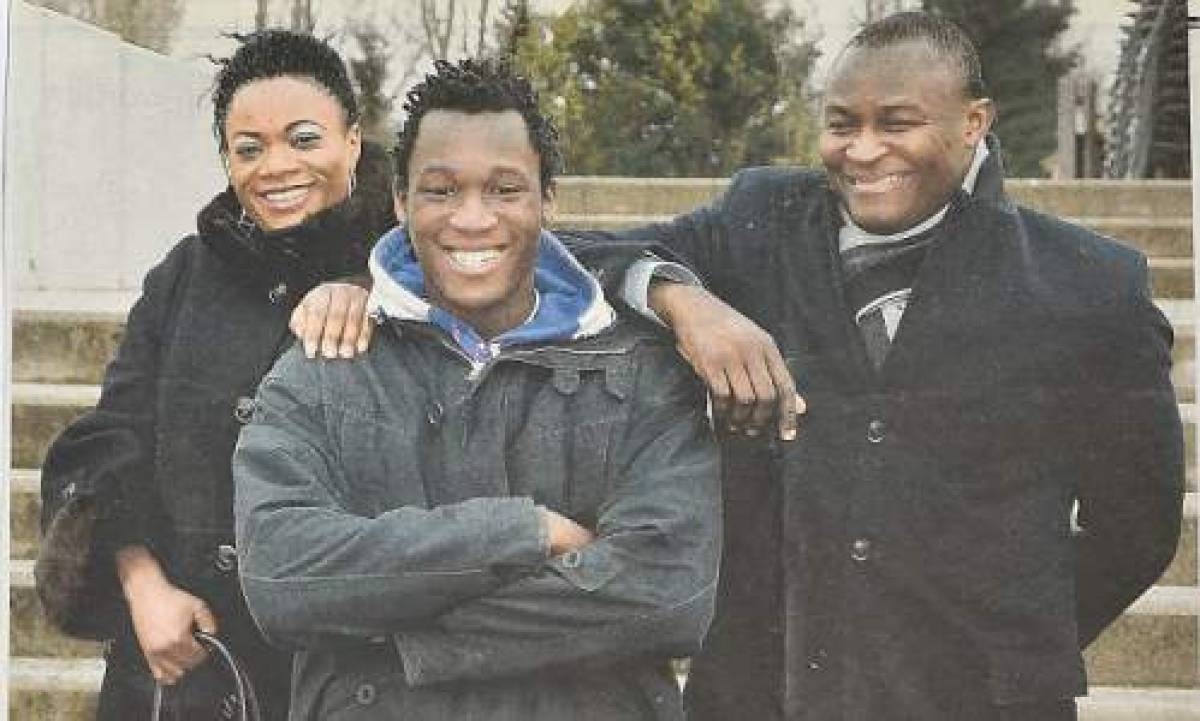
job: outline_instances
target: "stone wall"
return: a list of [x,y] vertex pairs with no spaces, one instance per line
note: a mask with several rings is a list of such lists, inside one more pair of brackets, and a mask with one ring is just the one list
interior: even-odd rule
[[211,132],[211,106],[207,99],[213,69],[206,60],[184,61],[165,57],[124,42],[113,34],[17,0],[11,4],[8,96],[4,157],[6,226],[12,266],[9,277],[20,292],[51,289],[128,290],[138,286],[147,267],[193,226],[195,211],[225,183]]

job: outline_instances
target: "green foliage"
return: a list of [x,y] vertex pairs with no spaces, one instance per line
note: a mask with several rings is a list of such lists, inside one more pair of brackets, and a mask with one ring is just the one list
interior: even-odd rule
[[999,111],[995,131],[1002,143],[1008,174],[1015,177],[1035,177],[1047,174],[1040,162],[1055,151],[1057,144],[1057,82],[1075,62],[1075,50],[1061,51],[1055,42],[1067,28],[1069,17],[1075,10],[1070,2],[1052,2],[1048,0],[924,0],[924,10],[953,19],[966,29],[979,48],[985,81]]
[[573,174],[613,174],[643,176],[722,176],[743,165],[768,162],[777,157],[801,155],[813,137],[806,81],[816,52],[812,43],[801,38],[803,24],[789,12],[767,13],[761,0],[593,0],[581,2],[558,17],[541,22],[509,22],[515,36],[501,40],[500,46],[515,49],[515,57],[537,86],[546,109],[562,132],[566,172]]

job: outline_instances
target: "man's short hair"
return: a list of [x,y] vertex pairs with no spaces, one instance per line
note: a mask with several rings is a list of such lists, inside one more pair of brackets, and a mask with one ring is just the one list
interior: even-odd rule
[[971,99],[985,98],[987,94],[978,52],[972,40],[962,28],[950,20],[923,12],[907,11],[894,14],[866,25],[847,43],[846,49],[880,49],[911,41],[923,42],[955,68],[961,76],[964,93]]
[[421,120],[429,112],[435,110],[458,111],[468,113],[518,111],[525,121],[531,145],[539,157],[540,180],[543,195],[548,195],[561,162],[561,154],[558,147],[558,133],[552,122],[539,111],[536,92],[528,80],[515,72],[506,61],[488,58],[478,59],[468,58],[455,63],[440,60],[435,63],[435,71],[407,93],[403,109],[408,113],[394,149],[396,189],[407,192],[409,162]]

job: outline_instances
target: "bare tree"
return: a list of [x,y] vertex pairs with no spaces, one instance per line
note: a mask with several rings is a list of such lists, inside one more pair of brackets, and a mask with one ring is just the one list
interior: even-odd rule
[[486,50],[486,31],[488,27],[490,4],[489,0],[480,0],[477,26],[478,34],[478,40],[476,46],[476,54],[483,54]]
[[532,20],[530,6],[530,0],[504,0],[496,27],[497,54],[509,57],[516,55],[521,40],[527,36],[532,27]]
[[260,31],[265,29],[268,25],[268,10],[269,0],[256,0],[255,25],[255,29]]
[[419,7],[419,15],[425,38],[426,47],[433,59],[438,60],[446,59],[449,54],[450,41],[453,33],[456,8],[457,4],[456,0],[446,0],[447,6],[444,16],[439,9],[441,3],[437,0],[420,0]]
[[365,136],[369,139],[386,144],[391,141],[390,114],[398,90],[389,91],[387,87],[391,52],[386,36],[372,24],[362,21],[349,23],[347,32],[357,45],[357,57],[348,58],[350,73],[357,90],[360,114],[360,125]]
[[[460,3],[456,0],[420,0],[418,16],[422,36],[421,40],[429,57],[435,60],[443,60],[450,57],[452,41],[455,37],[460,38],[459,53],[470,56],[485,54],[488,50],[489,33],[495,20],[492,3],[488,0],[477,0]],[[396,24],[404,24],[397,17]]]
[[877,21],[889,15],[907,8],[914,4],[903,0],[863,0],[863,6],[864,22],[868,23]]
[[290,27],[293,31],[312,34],[316,26],[315,16],[314,18],[312,0],[293,0],[291,10],[291,22]]

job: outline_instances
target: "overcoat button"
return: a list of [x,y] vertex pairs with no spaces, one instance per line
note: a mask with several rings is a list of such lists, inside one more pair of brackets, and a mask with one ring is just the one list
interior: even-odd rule
[[235,405],[234,414],[235,419],[243,425],[251,422],[255,408],[255,402],[253,398],[246,396],[242,396],[237,398]]
[[869,558],[871,546],[871,543],[868,539],[860,538],[853,541],[851,548],[851,557],[854,561],[859,562],[865,561]]
[[578,568],[582,563],[582,556],[580,552],[576,550],[572,550],[563,555],[562,559],[562,563],[565,568]]
[[880,443],[886,435],[886,425],[884,421],[877,419],[873,419],[868,423],[867,432],[867,440],[872,443]]
[[374,702],[376,694],[376,690],[373,684],[367,683],[363,683],[356,688],[355,695],[355,700],[361,705],[369,705]]
[[286,297],[288,290],[286,283],[281,282],[269,290],[268,297],[269,301],[273,304],[277,304]]
[[234,546],[227,544],[222,544],[217,547],[214,557],[214,567],[222,573],[229,573],[236,569],[237,563],[237,552]]

